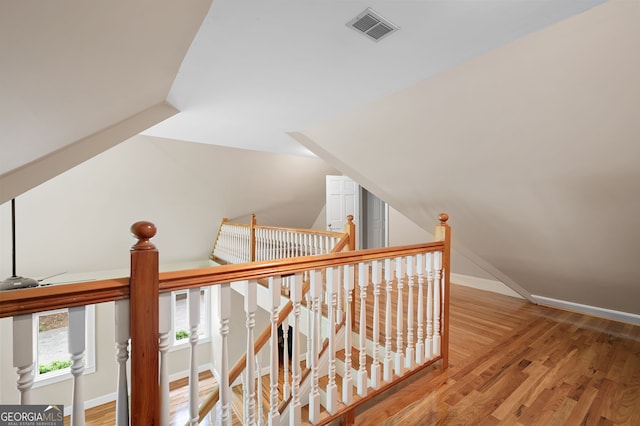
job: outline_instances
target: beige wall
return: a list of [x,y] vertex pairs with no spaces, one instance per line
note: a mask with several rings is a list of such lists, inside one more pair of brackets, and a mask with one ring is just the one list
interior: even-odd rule
[[[129,249],[135,242],[128,232],[131,224],[139,220],[151,220],[159,230],[154,241],[159,250],[161,265],[207,259],[221,219],[243,217],[255,212],[261,224],[310,227],[324,204],[325,175],[336,172],[321,160],[313,158],[273,154],[138,136],[109,150],[17,197],[17,271],[19,275],[40,278],[61,272],[81,275],[86,272],[129,268]],[[96,311],[97,357],[97,372],[85,377],[86,400],[114,392],[116,372],[113,311],[113,303],[100,305]],[[15,403],[19,397],[14,383],[17,377],[12,364],[12,334],[11,319],[1,319],[0,324],[0,403]],[[0,207],[0,278],[11,276],[10,205],[6,203]],[[71,382],[65,382],[34,390],[35,402],[69,404]],[[170,353],[170,375],[187,370],[189,365],[188,349]],[[199,364],[212,362],[209,344],[199,347]],[[233,357],[244,348],[232,346]],[[264,313],[260,313],[258,320],[264,322]]]

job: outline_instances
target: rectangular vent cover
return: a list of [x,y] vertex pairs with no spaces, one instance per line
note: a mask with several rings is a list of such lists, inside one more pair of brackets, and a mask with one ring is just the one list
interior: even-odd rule
[[372,40],[378,41],[386,37],[400,28],[395,25],[370,8],[368,8],[346,24],[347,25]]

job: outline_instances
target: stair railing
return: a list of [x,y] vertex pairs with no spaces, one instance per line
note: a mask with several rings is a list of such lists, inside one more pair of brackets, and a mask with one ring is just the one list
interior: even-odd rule
[[[410,246],[358,251],[352,251],[160,273],[158,269],[158,252],[150,240],[157,232],[151,223],[141,222],[131,227],[138,241],[131,250],[131,272],[129,277],[8,291],[0,294],[0,317],[14,317],[14,363],[19,375],[17,386],[23,404],[33,403],[30,397],[32,361],[22,333],[32,313],[64,308],[82,312],[85,305],[116,301],[116,322],[119,329],[116,333],[117,359],[120,366],[126,365],[128,333],[131,337],[131,366],[130,411],[127,405],[126,368],[118,376],[118,413],[118,424],[168,424],[167,401],[163,396],[168,388],[163,344],[164,326],[159,314],[172,291],[189,290],[190,295],[199,293],[201,287],[211,286],[216,300],[216,335],[214,347],[219,393],[217,422],[229,425],[231,421],[230,370],[228,366],[230,328],[240,325],[231,323],[231,284],[242,280],[248,288],[256,289],[260,281],[267,280],[272,301],[271,331],[255,340],[249,332],[247,347],[255,347],[258,340],[269,340],[271,349],[270,399],[267,407],[270,424],[310,422],[321,425],[339,417],[352,418],[355,407],[420,370],[438,361],[446,369],[448,357],[448,314],[450,235],[446,214],[441,216],[440,224],[436,229],[436,242]],[[404,332],[403,324],[410,328],[408,319],[395,319],[388,309],[385,313],[385,325],[390,324],[391,332],[380,336],[386,343],[388,334],[395,334],[396,346],[389,349],[375,344],[361,311],[369,309],[371,295],[382,295],[381,284],[391,288],[390,296],[405,299],[400,281],[410,289],[412,280],[418,287],[419,300],[406,300],[406,306],[417,304],[417,313],[412,322],[418,326],[418,344]],[[288,322],[293,326],[294,349],[292,367],[291,405],[282,413],[278,409],[284,399],[278,387],[277,325],[282,323],[278,308],[281,300],[280,283],[294,276]],[[85,424],[82,389],[82,341],[70,344],[74,361],[74,388],[72,425]],[[358,383],[344,388],[335,405],[318,396],[321,378],[333,367],[347,385],[350,374],[355,375]],[[352,311],[361,321],[354,323],[348,321],[333,338],[333,346],[326,343],[335,324],[329,323],[325,313],[335,309],[333,291],[344,294],[344,319],[350,318]],[[382,380],[377,385],[369,380],[371,367],[369,359],[375,356],[375,346],[386,358],[391,357],[395,362],[381,364],[389,368],[390,380]],[[301,360],[300,338],[304,329],[301,325],[303,315],[310,319],[315,339],[309,364]],[[193,352],[197,341],[198,312],[190,309],[191,348]],[[191,424],[198,423],[197,392],[190,391]],[[309,305],[304,306],[302,299],[303,276],[309,277]],[[300,419],[301,406],[314,403],[309,419]],[[250,319],[255,315],[255,304],[247,304],[246,327],[252,327]],[[332,277],[330,296],[323,301],[322,293],[327,287],[327,277]],[[303,367],[312,371],[303,382],[301,371]],[[352,368],[348,368],[346,360],[354,352]],[[197,375],[189,380],[192,387],[198,387]],[[422,344],[425,351],[416,350],[415,359],[411,352]],[[344,351],[344,362],[335,355]],[[303,388],[312,389],[311,394],[303,392]],[[262,413],[248,413],[254,418]],[[401,355],[405,363],[397,363]],[[282,320],[288,314],[282,310]],[[247,382],[257,379],[247,376]],[[345,332],[352,325],[352,332]]]
[[213,261],[223,264],[236,264],[257,261],[263,261],[322,254],[342,251],[346,248],[353,250],[355,244],[353,238],[349,238],[349,234],[354,235],[355,226],[353,222],[353,216],[349,214],[347,223],[343,233],[329,231],[300,229],[258,225],[255,214],[252,214],[250,224],[229,222],[227,218],[223,218],[210,257]]

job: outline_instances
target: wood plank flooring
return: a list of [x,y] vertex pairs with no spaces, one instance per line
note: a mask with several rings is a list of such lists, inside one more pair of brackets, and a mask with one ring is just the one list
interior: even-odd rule
[[[405,385],[375,398],[356,413],[355,425],[640,425],[640,327],[534,305],[522,300],[452,284],[450,332],[450,366],[448,370],[431,369],[408,380]],[[187,398],[188,390],[185,382],[176,383],[171,393],[172,409],[172,424],[184,424],[188,416]],[[87,411],[87,425],[113,425],[115,415],[113,405],[106,404]],[[213,378],[201,376],[201,386],[211,388]],[[201,398],[206,392],[203,388]]]
[[640,425],[640,327],[534,305],[517,299],[460,286],[452,286],[451,311],[451,341],[450,368],[421,375],[406,386],[389,392],[377,398],[356,414],[355,425],[571,425]]

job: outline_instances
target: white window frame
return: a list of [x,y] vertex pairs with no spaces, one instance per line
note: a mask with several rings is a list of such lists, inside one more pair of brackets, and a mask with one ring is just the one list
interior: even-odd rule
[[[57,313],[68,312],[67,308],[41,312],[32,314],[33,333],[33,350],[34,370],[33,375],[34,379],[33,388],[36,388],[48,385],[72,378],[70,367],[42,374],[39,373],[38,358],[39,317]],[[85,307],[85,366],[83,374],[89,374],[96,372],[95,353],[95,305],[89,305]]]
[[[211,341],[211,295],[210,297],[211,286],[201,287],[201,298],[204,297],[204,322],[199,324],[198,331],[199,333],[198,344]],[[188,297],[189,290],[178,290],[172,292],[171,299],[171,310],[173,314],[173,320],[171,326],[171,332],[169,333],[170,351],[174,350],[183,349],[189,345],[189,338],[178,340],[175,339],[176,329],[176,296],[180,294],[187,294],[187,317],[189,304]],[[201,311],[201,318],[203,315]]]

